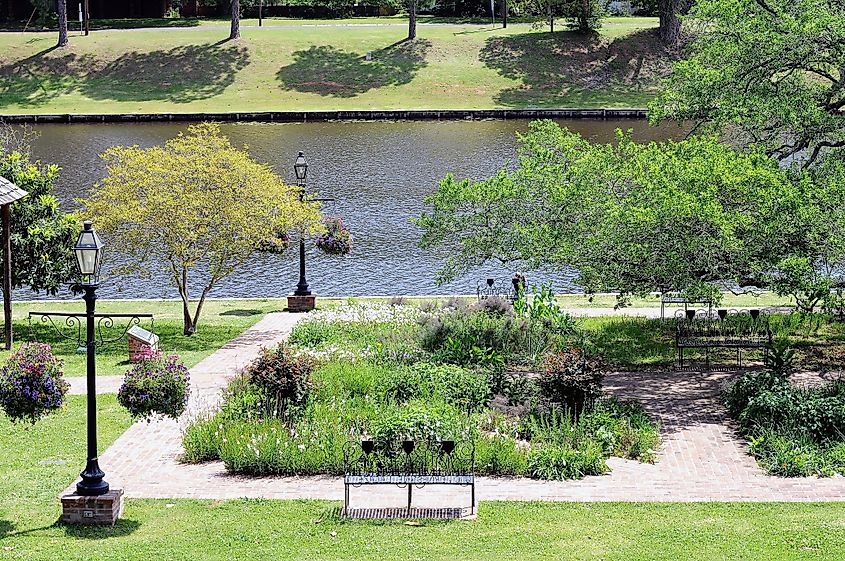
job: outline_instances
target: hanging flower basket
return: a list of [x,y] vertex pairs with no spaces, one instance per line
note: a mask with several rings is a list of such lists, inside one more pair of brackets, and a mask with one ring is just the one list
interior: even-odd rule
[[176,419],[183,413],[187,405],[190,391],[189,384],[189,371],[175,354],[163,359],[159,353],[151,353],[150,356],[138,362],[126,373],[124,381],[118,392],[118,401],[130,414],[133,418],[150,420],[157,415]]
[[291,237],[289,233],[290,232],[283,231],[279,232],[275,232],[273,237],[258,243],[257,248],[259,251],[271,253],[283,253],[291,246]]
[[53,355],[50,345],[41,343],[27,343],[9,358],[0,372],[0,406],[13,422],[24,420],[34,423],[45,416],[60,409],[70,385],[63,379],[62,360]]
[[341,218],[328,218],[325,220],[326,232],[318,236],[316,240],[316,247],[325,253],[332,255],[345,255],[351,252],[353,241],[353,237],[351,233],[344,224]]

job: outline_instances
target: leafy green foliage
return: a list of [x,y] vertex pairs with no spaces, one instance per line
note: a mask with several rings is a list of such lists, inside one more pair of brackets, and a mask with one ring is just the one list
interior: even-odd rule
[[433,207],[416,220],[422,229],[421,247],[443,249],[448,256],[438,280],[448,280],[489,259],[522,263],[528,269],[542,267],[574,267],[580,271],[575,281],[590,292],[620,292],[622,296],[672,290],[720,297],[712,282],[734,280],[744,283],[771,269],[783,256],[785,240],[799,237],[801,224],[791,219],[801,206],[801,192],[777,162],[758,150],[743,154],[710,138],[692,137],[680,142],[637,144],[620,131],[616,144],[594,144],[550,121],[537,121],[521,139],[516,167],[502,169],[489,179],[474,181],[446,177],[427,201]]
[[386,400],[402,404],[412,400],[431,401],[442,401],[462,411],[470,412],[479,411],[487,406],[491,398],[491,392],[486,377],[476,372],[455,366],[418,363],[411,366],[390,371],[380,382],[376,390],[378,395]]
[[62,213],[58,199],[51,193],[60,173],[56,165],[44,165],[30,159],[28,147],[22,146],[7,151],[0,145],[0,175],[30,194],[26,197],[12,204],[12,281],[14,287],[27,287],[36,292],[44,291],[54,295],[76,275],[76,266],[72,251],[78,231],[75,215]]
[[544,370],[538,380],[538,384],[544,396],[552,402],[563,406],[568,410],[577,415],[593,400],[601,395],[604,374],[603,365],[595,357],[588,357],[584,350],[574,347],[547,355],[545,359]]
[[806,164],[813,162],[822,150],[838,149],[845,145],[845,71],[845,53],[840,47],[845,40],[845,4],[834,1],[800,0],[698,0],[690,15],[688,26],[698,31],[688,57],[676,64],[667,89],[650,107],[650,119],[655,122],[670,119],[703,123],[711,130],[729,132],[732,138],[764,146],[768,153],[785,159],[807,150]]
[[274,417],[283,419],[290,416],[307,401],[312,386],[309,378],[314,366],[313,362],[309,357],[297,355],[286,345],[281,344],[272,349],[263,349],[259,357],[245,368],[244,377],[259,391],[262,401],[261,409],[263,417]]

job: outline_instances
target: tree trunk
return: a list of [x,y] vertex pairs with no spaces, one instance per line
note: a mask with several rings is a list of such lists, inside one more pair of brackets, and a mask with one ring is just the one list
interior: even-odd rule
[[502,0],[502,13],[503,25],[503,29],[507,29],[508,17],[508,0]]
[[231,5],[232,10],[231,15],[231,29],[230,33],[229,40],[236,40],[240,38],[240,0],[232,0]]
[[554,17],[551,2],[549,2],[548,5],[548,12],[550,28],[550,33],[554,33]]
[[408,40],[414,40],[417,34],[416,29],[417,22],[416,21],[416,0],[411,0],[409,7],[409,21]]
[[580,12],[579,17],[579,32],[586,34],[590,31],[590,25],[589,23],[591,7],[591,0],[581,0]]
[[57,47],[64,47],[68,45],[68,30],[67,9],[66,0],[58,0],[57,4],[59,36],[58,40]]
[[681,28],[681,22],[679,18],[679,10],[680,12],[679,0],[659,0],[659,29],[658,33],[661,40],[664,44],[673,46],[678,44],[680,40]]

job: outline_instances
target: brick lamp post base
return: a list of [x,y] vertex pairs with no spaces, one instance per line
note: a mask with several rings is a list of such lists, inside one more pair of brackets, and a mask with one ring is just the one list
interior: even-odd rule
[[316,295],[314,294],[301,296],[301,295],[290,294],[287,298],[288,307],[287,307],[289,312],[296,313],[306,312],[314,310],[316,306]]
[[63,524],[92,526],[103,525],[114,525],[122,515],[124,507],[124,494],[123,489],[111,489],[106,494],[98,496],[82,496],[75,493],[67,494],[61,497],[62,511],[61,521]]

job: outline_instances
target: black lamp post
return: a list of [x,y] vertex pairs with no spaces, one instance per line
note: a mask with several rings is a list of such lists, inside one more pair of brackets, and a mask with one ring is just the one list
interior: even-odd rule
[[[299,243],[299,281],[293,295],[300,296],[309,296],[311,293],[306,279],[305,266],[305,245],[304,234],[301,232]],[[300,150],[293,166],[298,186],[300,187],[300,201],[304,201],[306,188],[308,165],[304,153]]]
[[95,329],[95,313],[96,291],[98,285],[103,245],[90,221],[86,221],[74,248],[79,272],[82,277],[81,287],[84,291],[83,298],[86,304],[86,339],[87,361],[87,465],[80,475],[82,479],[77,485],[77,494],[84,496],[96,496],[108,493],[110,485],[103,479],[105,474],[98,465],[96,402],[96,377],[95,360],[96,352]]

